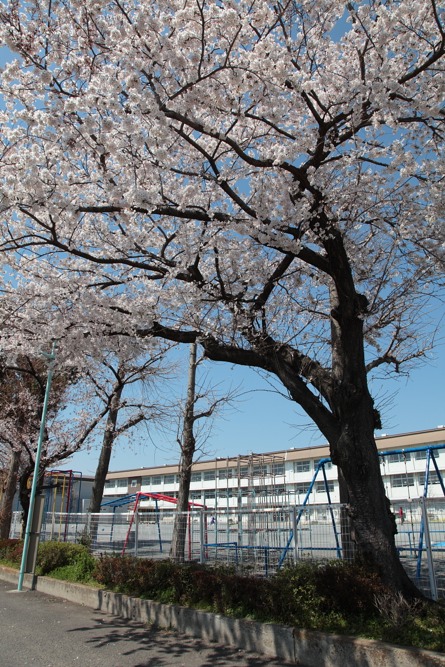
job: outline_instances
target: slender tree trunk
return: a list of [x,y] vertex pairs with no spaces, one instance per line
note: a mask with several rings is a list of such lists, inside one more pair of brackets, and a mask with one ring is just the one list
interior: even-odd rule
[[174,525],[170,555],[176,561],[183,562],[185,557],[185,544],[187,524],[187,515],[188,507],[192,465],[196,444],[194,434],[194,414],[195,398],[196,376],[196,361],[197,347],[196,343],[191,343],[190,348],[188,383],[187,396],[184,417],[179,475],[179,489],[177,507],[177,512]]
[[21,452],[13,449],[12,452],[9,468],[2,489],[3,493],[0,506],[0,539],[7,539],[9,536],[12,518],[12,512],[14,497],[16,492],[17,486],[19,469],[21,456]]
[[[121,397],[124,387],[120,381],[117,381],[113,389],[113,393],[107,418],[98,464],[96,470],[89,507],[90,514],[98,514],[100,511],[106,479],[109,469],[113,445],[116,437],[116,429]],[[91,521],[89,535],[87,536],[91,545],[96,543],[99,523],[97,519]]]
[[99,459],[96,471],[89,508],[90,513],[99,513],[102,501],[106,479],[109,469],[113,445],[116,435],[116,428],[123,388],[122,383],[116,383],[114,390],[108,415]]

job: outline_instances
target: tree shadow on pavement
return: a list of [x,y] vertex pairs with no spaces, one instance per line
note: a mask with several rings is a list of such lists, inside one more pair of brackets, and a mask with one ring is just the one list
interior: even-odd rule
[[206,643],[199,639],[180,634],[174,631],[166,630],[115,617],[105,617],[97,611],[92,619],[94,626],[78,627],[68,632],[84,632],[90,635],[83,638],[86,644],[93,645],[99,649],[111,643],[121,643],[120,652],[122,656],[134,655],[137,661],[132,667],[213,667],[217,665],[221,667],[278,667],[290,664],[283,660],[261,656],[228,646],[224,646],[210,642]]

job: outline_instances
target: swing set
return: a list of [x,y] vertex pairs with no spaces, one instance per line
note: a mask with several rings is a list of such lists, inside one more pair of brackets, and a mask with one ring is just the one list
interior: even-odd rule
[[[207,518],[204,512],[203,541],[202,546],[206,548],[213,547],[217,549],[235,549],[236,554],[241,549],[265,551],[265,558],[269,558],[269,549],[277,550],[279,555],[277,565],[277,570],[282,567],[291,549],[297,554],[297,534],[307,507],[310,503],[316,483],[321,477],[327,499],[326,505],[329,521],[332,525],[334,540],[332,546],[309,546],[309,550],[327,549],[335,552],[338,559],[347,558],[350,533],[347,527],[343,526],[336,513],[338,503],[334,505],[326,472],[327,468],[332,462],[330,458],[323,458],[318,462],[313,476],[302,502],[294,506],[286,532],[287,536],[275,546],[271,547],[269,542],[262,545],[241,545],[238,541],[234,542],[230,540],[223,542],[216,541],[209,545],[207,541]],[[445,484],[437,462],[437,455],[440,450],[445,451],[445,444],[420,446],[406,449],[397,449],[377,452],[379,457],[384,462],[391,456],[396,456],[398,461],[405,462],[405,482],[400,486],[407,486],[408,497],[410,501],[410,486],[414,483],[411,474],[408,470],[407,461],[411,455],[418,453],[417,459],[425,459],[425,473],[422,483],[422,496],[426,500],[431,483],[439,484],[445,498]],[[118,506],[131,505],[131,515],[122,551],[123,555],[128,548],[131,532],[136,520],[141,501],[148,499],[154,502],[154,522],[157,526],[157,537],[160,552],[163,553],[159,502],[177,504],[177,499],[163,494],[151,492],[141,492],[103,503],[101,507],[113,507],[114,513]],[[418,535],[418,545],[411,544],[411,536],[417,541],[417,531],[412,528],[409,549],[414,552],[417,559],[417,577],[420,577],[420,572],[426,529],[423,516],[419,516],[420,529]],[[188,552],[191,559],[192,545],[191,516],[188,512]],[[187,504],[189,510],[195,507],[206,509],[204,505],[191,501]],[[270,538],[275,528],[271,525],[265,532]],[[259,512],[267,509],[259,507],[250,508]],[[433,544],[433,548],[442,548],[442,544]],[[408,547],[401,546],[400,551]],[[413,473],[418,471],[413,468]]]
[[[332,462],[330,458],[324,458],[319,461],[315,470],[314,475],[306,493],[305,497],[296,516],[293,528],[290,532],[289,537],[278,562],[278,570],[282,566],[293,541],[296,530],[304,512],[304,509],[308,504],[318,476],[321,471],[327,496],[329,511],[333,527],[337,554],[337,558],[342,558],[342,549],[340,537],[337,526],[326,474],[325,465]],[[408,490],[408,497],[411,501],[409,489],[410,486],[407,468],[407,455],[412,453],[425,452],[425,456],[426,462],[422,496],[428,498],[428,491],[431,479],[431,463],[445,498],[445,486],[443,478],[436,459],[436,452],[439,450],[445,450],[445,444],[443,444],[414,447],[407,449],[397,449],[378,452],[379,457],[385,462],[385,457],[399,455],[403,457],[405,464],[406,485]],[[419,541],[417,551],[417,578],[420,579],[421,563],[425,531],[425,524],[423,515],[422,515],[419,534]]]
[[[425,458],[426,462],[422,498],[425,499],[428,497],[428,490],[431,479],[431,462],[434,469],[432,472],[436,474],[436,478],[441,487],[442,492],[445,498],[445,486],[442,474],[437,463],[435,452],[441,449],[445,449],[444,445],[434,445],[415,448],[411,448],[408,450],[402,450],[405,468],[406,486],[408,490],[408,501],[411,501],[410,488],[407,464],[407,454],[414,452],[426,452]],[[424,513],[422,511],[419,533],[419,540],[417,550],[416,580],[420,580],[421,575],[422,557],[424,549],[424,542],[426,529]],[[414,536],[413,516],[411,511],[411,531]],[[440,548],[445,545],[441,544],[433,546]],[[402,509],[401,518],[403,522],[403,507]],[[409,548],[411,551],[411,544]]]
[[[129,542],[132,528],[140,506],[140,502],[145,499],[154,500],[155,504],[155,522],[157,526],[158,540],[160,553],[163,553],[163,545],[161,533],[160,514],[159,502],[164,502],[173,504],[177,504],[178,499],[174,497],[159,493],[151,492],[140,492],[124,496],[121,498],[102,503],[100,507],[113,507],[113,518],[117,507],[121,507],[127,505],[131,506],[131,514],[128,528],[121,555],[125,555]],[[192,545],[191,516],[189,511],[195,507],[197,507],[205,510],[207,506],[193,501],[188,501],[188,508],[187,524],[188,530],[188,543],[189,559],[191,559]],[[112,539],[112,531],[111,529],[110,542]],[[207,533],[207,526],[205,530]]]

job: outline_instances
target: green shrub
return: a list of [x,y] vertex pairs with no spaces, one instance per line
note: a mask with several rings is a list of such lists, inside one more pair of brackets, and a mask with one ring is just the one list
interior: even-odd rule
[[[136,568],[139,561],[135,558],[131,556],[115,556],[101,555],[97,561],[94,576],[97,581],[106,587],[118,592],[131,593],[137,590]],[[151,563],[151,561],[140,561],[144,563]],[[138,594],[142,594],[142,589],[139,589]]]
[[417,646],[437,651],[445,651],[445,624],[443,620],[445,616],[445,606],[443,602],[435,603],[424,600],[408,601],[399,594],[387,593],[376,597],[375,604],[380,613],[381,621],[378,638],[388,642]]
[[6,563],[13,565],[20,565],[22,556],[23,546],[23,541],[16,539],[2,539],[0,542],[0,560]]
[[89,562],[87,557],[92,558],[89,553],[87,547],[80,544],[76,544],[65,542],[61,542],[49,541],[40,543],[38,549],[36,568],[37,573],[41,575],[46,575],[59,568],[69,565],[74,565],[78,562]]
[[269,579],[241,575],[226,567],[213,568],[195,564],[180,564],[169,561],[139,560],[133,557],[102,556],[96,564],[95,577],[101,584],[116,591],[169,603],[175,603],[216,612],[231,616],[280,623],[306,629],[358,635],[440,651],[445,651],[444,606],[425,602],[411,604],[395,599],[382,585],[377,575],[364,566],[337,561],[323,563],[301,562],[293,566],[285,568]]
[[374,603],[375,596],[383,594],[385,590],[377,575],[365,567],[340,561],[330,561],[325,563],[302,562],[284,569],[276,574],[272,581],[273,588],[272,597],[273,616],[277,621],[311,629],[328,629],[341,632],[347,627],[350,632],[354,632],[354,626],[363,624],[363,617],[369,622],[379,615]]
[[72,566],[73,580],[81,582],[91,581],[93,578],[93,574],[95,570],[96,564],[96,559],[92,556],[87,548],[85,548],[85,551],[80,552],[73,565]]
[[70,565],[63,566],[51,571],[50,576],[53,578],[78,583],[91,584],[97,587],[97,583],[92,574],[95,564],[93,559],[93,563],[87,568],[77,563]]

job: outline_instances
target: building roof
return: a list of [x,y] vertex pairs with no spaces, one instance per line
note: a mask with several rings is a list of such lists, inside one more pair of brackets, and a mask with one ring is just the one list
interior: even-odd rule
[[[272,464],[287,461],[293,461],[309,459],[319,459],[331,457],[328,444],[301,448],[293,448],[268,452],[263,454],[248,453],[232,457],[219,457],[193,463],[193,471],[197,472],[212,469],[221,470],[225,468],[241,467],[250,464]],[[382,435],[376,438],[377,447],[379,451],[411,449],[410,448],[429,445],[435,445],[445,443],[445,427],[441,426],[434,429],[391,435]],[[146,467],[110,472],[107,477],[115,479],[130,477],[138,477],[146,475],[167,474],[177,474],[179,470],[179,463],[169,465]]]

